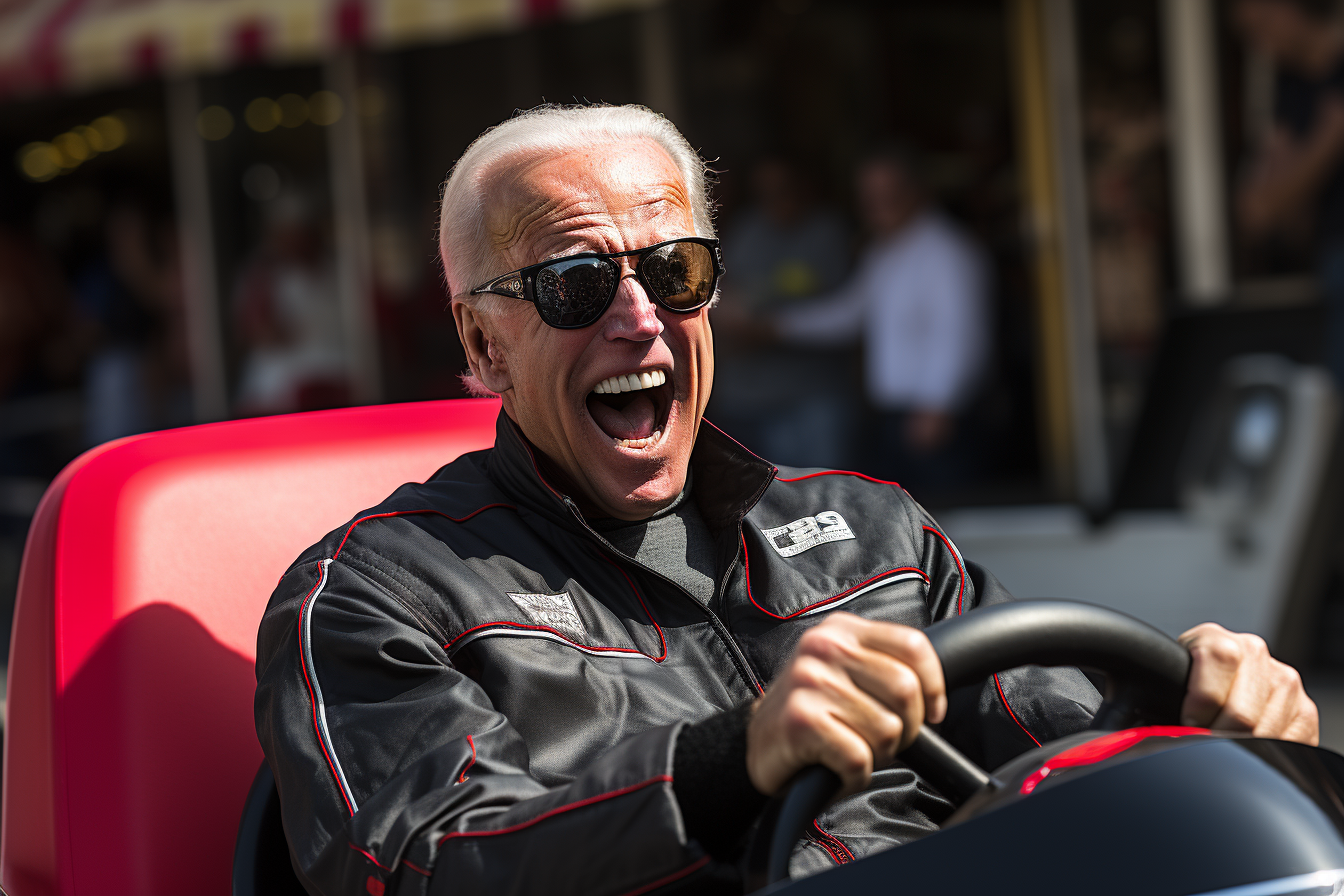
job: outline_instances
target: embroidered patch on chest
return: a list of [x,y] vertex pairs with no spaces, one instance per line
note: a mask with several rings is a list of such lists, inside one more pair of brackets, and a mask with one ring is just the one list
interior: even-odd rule
[[585,641],[588,637],[586,631],[569,594],[563,591],[555,594],[505,592],[533,623],[553,629],[576,641]]
[[776,528],[763,529],[762,534],[782,557],[791,557],[824,543],[855,539],[854,534],[841,515],[834,511],[824,511],[815,515],[802,518]]

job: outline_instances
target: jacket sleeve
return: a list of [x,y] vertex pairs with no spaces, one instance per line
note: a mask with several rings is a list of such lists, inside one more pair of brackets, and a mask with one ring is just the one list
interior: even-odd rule
[[682,880],[709,862],[687,839],[671,785],[673,752],[678,725],[649,730],[623,741],[571,781],[543,781],[530,772],[527,744],[476,682],[454,667],[442,646],[444,638],[422,611],[357,570],[340,562],[309,557],[292,568],[277,588],[260,628],[255,724],[280,792],[284,825],[297,871],[310,893],[329,894],[437,893],[472,894],[621,894]]
[[[1027,750],[1087,728],[1100,705],[1101,697],[1083,672],[1073,667],[1026,666],[997,673],[982,683],[959,688],[950,694],[947,718],[938,729],[955,746],[982,767],[990,771]],[[925,519],[925,570],[930,579],[928,601],[933,622],[1013,599],[1012,595],[992,574],[974,562],[966,561],[952,542],[931,519]]]

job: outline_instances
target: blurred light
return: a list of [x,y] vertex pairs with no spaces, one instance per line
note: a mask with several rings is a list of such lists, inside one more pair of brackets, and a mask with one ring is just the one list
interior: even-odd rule
[[124,144],[127,138],[127,128],[121,118],[115,115],[107,115],[94,120],[90,126],[93,130],[97,131],[102,140],[103,146],[101,151],[105,152],[117,149]]
[[331,91],[323,90],[315,93],[309,98],[309,113],[312,121],[321,126],[329,126],[339,121],[342,116],[344,104],[339,95]]
[[80,125],[71,129],[73,133],[79,136],[88,146],[91,154],[96,154],[103,151],[103,140],[99,132],[88,126]]
[[196,124],[198,132],[202,138],[212,141],[217,141],[226,138],[233,131],[234,121],[232,114],[224,106],[212,105],[202,110],[198,115]]
[[68,161],[67,167],[74,167],[91,157],[89,145],[78,135],[72,132],[66,132],[55,138],[52,142]]
[[61,154],[52,144],[44,142],[34,142],[26,145],[17,154],[18,166],[25,176],[32,180],[41,182],[49,180],[61,171]]
[[361,116],[369,118],[380,116],[386,110],[386,96],[383,90],[375,85],[367,85],[360,88],[356,97],[356,105]]
[[281,123],[282,117],[281,107],[273,100],[267,97],[258,97],[251,101],[245,109],[245,119],[249,127],[255,131],[263,133],[271,131]]
[[1238,411],[1232,435],[1233,450],[1238,460],[1247,466],[1258,467],[1268,461],[1278,443],[1284,420],[1283,408],[1278,401],[1268,395],[1257,395],[1246,401]]
[[251,166],[244,173],[242,180],[243,191],[253,200],[260,202],[267,202],[276,198],[279,194],[281,186],[281,179],[275,168],[268,164],[259,163]]
[[288,128],[298,127],[308,120],[309,115],[308,102],[302,97],[293,93],[282,95],[278,100],[278,105],[281,112],[280,124]]

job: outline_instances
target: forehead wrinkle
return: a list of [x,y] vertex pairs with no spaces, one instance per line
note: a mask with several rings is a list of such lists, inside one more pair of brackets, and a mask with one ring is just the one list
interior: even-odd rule
[[540,197],[523,205],[499,227],[491,227],[490,232],[491,244],[498,250],[509,250],[520,241],[525,231],[540,219],[544,218],[559,206],[559,199]]

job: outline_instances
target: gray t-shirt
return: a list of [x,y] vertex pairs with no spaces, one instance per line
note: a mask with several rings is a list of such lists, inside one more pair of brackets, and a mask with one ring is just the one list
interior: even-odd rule
[[648,519],[635,522],[612,519],[593,520],[592,525],[608,539],[618,550],[673,581],[707,607],[713,599],[715,591],[715,553],[713,537],[690,494],[691,485],[688,473],[687,484],[676,500],[668,507]]

